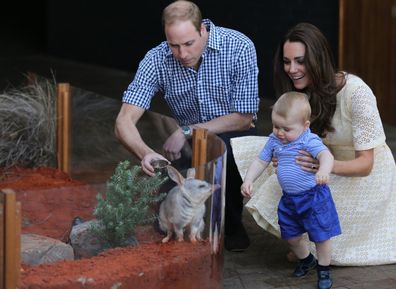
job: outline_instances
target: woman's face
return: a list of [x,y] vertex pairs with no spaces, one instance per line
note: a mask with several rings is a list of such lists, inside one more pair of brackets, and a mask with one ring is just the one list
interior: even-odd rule
[[310,84],[311,80],[309,75],[306,70],[305,63],[305,45],[300,42],[292,42],[288,41],[284,43],[283,50],[283,61],[284,65],[283,65],[285,73],[289,76],[293,83],[294,87],[298,90],[302,90],[306,88]]

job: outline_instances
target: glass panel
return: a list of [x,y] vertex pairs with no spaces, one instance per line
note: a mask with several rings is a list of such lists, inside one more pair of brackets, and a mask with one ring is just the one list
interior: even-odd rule
[[[170,178],[155,191],[156,196],[162,196],[162,201],[151,204],[147,209],[147,214],[161,215],[160,220],[138,225],[133,230],[133,239],[129,246],[107,249],[99,248],[97,238],[89,239],[86,232],[95,224],[94,208],[98,205],[97,195],[108,193],[110,180],[119,164],[128,159],[131,169],[140,163],[114,137],[114,125],[121,103],[115,100],[73,87],[72,92],[72,117],[70,173],[66,174],[55,169],[51,165],[32,168],[14,167],[4,171],[0,183],[0,188],[11,187],[17,192],[17,200],[22,202],[22,266],[21,279],[22,287],[59,288],[79,288],[83,285],[94,288],[222,288],[223,270],[223,233],[225,193],[225,146],[221,139],[212,134],[208,135],[207,163],[191,170],[191,144],[187,142],[183,148],[182,158],[171,164],[179,178]],[[146,112],[137,125],[144,141],[151,147],[162,154],[162,146],[166,139],[177,127],[173,119],[154,112]],[[183,241],[179,242],[175,233],[166,243],[164,231],[169,222],[173,228],[181,227],[184,231]],[[49,247],[47,237],[58,240]],[[163,172],[166,177],[168,170],[164,168]],[[195,171],[195,178],[189,175]],[[50,263],[45,266],[38,263]]]

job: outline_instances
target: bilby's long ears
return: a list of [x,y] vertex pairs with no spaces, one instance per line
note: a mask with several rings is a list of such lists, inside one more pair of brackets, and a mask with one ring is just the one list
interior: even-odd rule
[[170,178],[180,186],[183,186],[184,184],[185,179],[184,178],[177,169],[169,165],[167,167],[167,171]]
[[187,171],[186,177],[189,178],[195,178],[196,171],[195,168],[189,168]]

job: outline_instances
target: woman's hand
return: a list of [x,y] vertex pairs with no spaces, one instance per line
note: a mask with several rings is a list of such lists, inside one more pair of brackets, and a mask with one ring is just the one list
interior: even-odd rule
[[274,157],[271,159],[272,165],[275,169],[276,169],[278,165],[278,161],[276,157]]
[[244,182],[241,187],[241,194],[245,197],[250,198],[252,195],[253,184],[250,182]]
[[296,159],[296,163],[301,166],[301,167],[304,171],[313,172],[317,172],[319,167],[319,162],[318,160],[313,158],[308,152],[302,150],[298,152],[301,154],[297,156]]

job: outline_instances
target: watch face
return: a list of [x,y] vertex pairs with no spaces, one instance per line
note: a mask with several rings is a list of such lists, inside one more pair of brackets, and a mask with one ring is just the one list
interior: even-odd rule
[[187,136],[191,136],[192,132],[190,127],[188,126],[184,126],[181,128],[184,135]]

